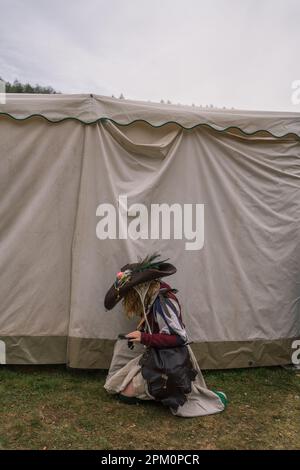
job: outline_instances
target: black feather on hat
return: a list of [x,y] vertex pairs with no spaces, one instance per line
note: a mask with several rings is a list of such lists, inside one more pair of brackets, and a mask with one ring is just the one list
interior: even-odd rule
[[146,258],[136,263],[128,264],[122,267],[120,272],[118,273],[115,281],[106,294],[104,302],[105,308],[110,311],[126,294],[130,289],[139,284],[171,275],[177,272],[176,267],[171,264],[166,262],[168,259],[159,261],[161,255],[155,252],[154,254],[146,256]]

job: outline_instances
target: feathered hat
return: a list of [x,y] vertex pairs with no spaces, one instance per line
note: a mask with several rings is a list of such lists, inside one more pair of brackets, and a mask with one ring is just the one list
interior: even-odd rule
[[161,255],[155,252],[154,254],[146,256],[146,258],[136,263],[127,264],[121,268],[120,272],[118,272],[115,281],[106,294],[104,302],[105,308],[110,311],[126,294],[130,289],[139,284],[147,282],[174,274],[177,270],[172,264],[167,263],[168,259],[163,260],[159,260]]

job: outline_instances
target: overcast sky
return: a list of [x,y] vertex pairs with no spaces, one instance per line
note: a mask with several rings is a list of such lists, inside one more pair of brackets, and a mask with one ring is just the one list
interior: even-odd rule
[[126,98],[156,101],[169,100],[173,103],[222,106],[246,109],[265,109],[295,111],[300,112],[300,106],[291,103],[292,82],[300,79],[300,0],[49,0],[0,0],[0,77],[12,82],[16,77],[21,81],[51,86],[64,93],[93,93],[119,96],[122,92]]

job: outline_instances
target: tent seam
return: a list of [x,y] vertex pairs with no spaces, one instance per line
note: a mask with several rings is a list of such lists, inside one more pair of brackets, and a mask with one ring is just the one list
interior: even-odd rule
[[80,119],[75,117],[69,116],[59,119],[51,119],[41,114],[34,114],[19,118],[11,114],[7,113],[0,112],[0,116],[4,116],[9,117],[17,121],[24,121],[36,117],[41,117],[51,124],[60,123],[69,120],[73,120],[85,125],[92,125],[100,122],[104,122],[109,121],[116,125],[125,127],[138,122],[142,122],[148,124],[154,128],[159,128],[164,126],[168,124],[175,124],[187,131],[192,130],[198,127],[206,127],[220,133],[226,133],[231,130],[238,130],[243,134],[247,136],[253,136],[261,132],[266,132],[273,137],[277,139],[281,139],[289,136],[293,136],[300,140],[300,135],[293,132],[288,132],[282,135],[277,135],[267,129],[258,129],[252,132],[248,132],[238,126],[233,125],[219,129],[215,125],[204,122],[201,122],[190,127],[185,126],[177,121],[166,121],[159,125],[155,125],[148,121],[144,119],[136,119],[131,121],[127,123],[122,123],[115,120],[111,118],[105,117],[98,118],[93,121],[84,121]]

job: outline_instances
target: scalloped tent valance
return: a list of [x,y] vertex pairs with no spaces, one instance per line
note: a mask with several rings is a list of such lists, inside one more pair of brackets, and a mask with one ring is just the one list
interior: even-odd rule
[[127,100],[122,100],[98,95],[86,94],[7,94],[6,104],[0,104],[0,115],[9,116],[18,120],[23,120],[35,116],[40,116],[51,122],[59,122],[69,119],[73,119],[85,124],[92,124],[102,120],[109,120],[119,125],[128,125],[136,121],[144,121],[156,128],[168,123],[175,123],[186,129],[191,129],[197,126],[207,126],[221,132],[236,129],[247,135],[252,135],[262,131],[268,132],[275,137],[284,137],[290,134],[300,137],[300,113],[230,110],[205,110],[199,107],[194,107]]

